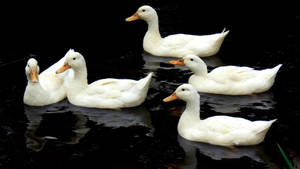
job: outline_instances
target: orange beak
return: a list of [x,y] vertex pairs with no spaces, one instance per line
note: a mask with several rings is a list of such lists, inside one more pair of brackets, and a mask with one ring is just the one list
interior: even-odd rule
[[31,82],[36,83],[38,82],[38,77],[37,70],[36,69],[32,69],[30,72],[30,78]]
[[170,102],[175,100],[179,98],[176,96],[176,93],[173,93],[173,94],[169,96],[164,99],[163,98],[163,102]]
[[56,74],[58,74],[63,72],[72,67],[67,63],[66,63],[56,71]]
[[184,59],[179,59],[181,60],[175,60],[169,61],[170,64],[184,66],[185,64],[184,63]]
[[136,13],[131,16],[125,19],[126,22],[129,22],[134,21],[139,19],[139,17],[138,13]]

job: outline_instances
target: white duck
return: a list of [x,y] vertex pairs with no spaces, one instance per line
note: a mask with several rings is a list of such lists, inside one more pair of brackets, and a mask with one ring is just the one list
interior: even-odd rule
[[158,17],[156,12],[151,6],[144,5],[138,9],[136,13],[130,17],[126,18],[127,22],[133,21],[139,19],[146,21],[148,25],[148,29],[144,37],[143,43],[143,47],[145,51],[151,54],[156,56],[171,57],[177,57],[179,58],[185,55],[189,54],[193,54],[197,55],[201,57],[207,57],[216,54],[219,50],[224,39],[229,32],[224,30],[220,33],[213,34],[209,35],[197,36],[199,35],[178,34],[172,35],[162,38],[160,34],[159,28]]
[[232,66],[223,66],[216,68],[209,73],[208,73],[206,65],[202,59],[194,55],[188,55],[179,60],[174,60],[169,63],[176,65],[184,65],[188,67],[194,74],[190,77],[188,83],[194,87],[200,92],[217,94],[230,95],[247,95],[265,92],[271,88],[275,80],[276,75],[279,69],[282,65],[280,64],[272,69],[256,70],[252,68],[248,67]]
[[200,96],[196,90],[189,84],[184,84],[179,86],[173,94],[163,100],[165,102],[169,102],[178,99],[180,99],[186,102],[186,107],[179,120],[178,125],[178,131],[179,135],[188,140],[192,141],[209,143],[210,144],[229,147],[240,146],[255,145],[261,143],[264,139],[267,132],[271,126],[276,120],[264,121],[250,121],[242,118],[226,116],[215,116],[204,119],[205,120],[200,119]]
[[25,90],[23,100],[25,104],[32,106],[42,106],[52,104],[60,101],[66,98],[66,89],[65,89],[63,77],[58,76],[55,72],[50,70],[53,68],[52,66],[39,75],[39,68],[37,60],[33,58],[32,58],[30,59],[29,59],[25,68],[25,72],[28,80],[28,83]]
[[151,80],[152,72],[146,77],[138,81],[127,79],[115,79],[109,78],[96,81],[88,85],[86,63],[84,57],[79,53],[74,51],[66,56],[64,64],[61,68],[57,70],[57,73],[61,73],[70,68],[74,71],[74,76],[69,82],[67,88],[67,97],[70,102],[75,105],[84,107],[97,108],[116,109],[128,107],[134,107],[139,105],[145,101],[147,93]]

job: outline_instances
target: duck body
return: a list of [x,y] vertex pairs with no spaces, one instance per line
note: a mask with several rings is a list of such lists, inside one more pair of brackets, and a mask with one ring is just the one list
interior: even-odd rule
[[57,90],[53,90],[54,88],[51,89],[47,88],[48,89],[43,88],[41,84],[39,83],[33,83],[29,82],[26,87],[24,94],[23,100],[26,105],[33,106],[43,106],[53,104],[58,102],[66,98],[66,92],[64,88],[58,88]]
[[196,36],[198,35],[177,34],[168,36],[164,38],[162,38],[158,41],[151,41],[151,39],[156,39],[148,36],[152,36],[147,34],[144,38],[143,45],[144,50],[153,55],[158,56],[172,57],[176,57],[180,58],[188,54],[194,54],[202,57],[206,57],[214,55],[218,52],[224,39],[229,32],[228,31],[226,32],[218,33],[210,35]]
[[206,77],[196,76],[198,75],[192,75],[189,79],[189,83],[191,84],[200,92],[229,95],[246,95],[265,92],[270,89],[273,85],[275,80],[276,74],[281,66],[281,64],[271,69],[257,70],[248,67],[226,66],[221,67],[213,70],[212,72],[208,73]]
[[[215,69],[208,73],[206,64],[198,57],[193,55],[188,55],[182,59],[181,65],[185,65],[194,73],[189,79],[188,83],[194,87],[200,92],[216,94],[231,95],[247,95],[264,92],[270,89],[273,85],[278,71],[282,65],[280,64],[274,68],[261,70],[255,70],[249,67],[233,66],[222,66]],[[178,64],[178,62],[171,61],[170,63]]]
[[156,56],[169,57],[176,57],[180,58],[188,54],[192,54],[197,55],[201,57],[207,57],[216,54],[219,50],[226,36],[230,32],[225,30],[220,33],[215,33],[217,34],[199,36],[199,35],[178,34],[172,35],[162,38],[159,31],[158,18],[156,11],[151,7],[146,5],[139,8],[137,12],[132,16],[126,19],[126,21],[132,21],[138,19],[145,20],[148,24],[148,29],[144,37],[143,42],[143,47],[145,51],[151,54]]
[[71,103],[78,106],[94,108],[100,108],[115,109],[129,107],[133,107],[137,106],[141,104],[145,101],[147,92],[150,82],[152,74],[149,74],[146,78],[139,81],[132,80],[128,79],[104,79],[96,81],[83,88],[81,84],[76,82],[76,80],[72,81],[72,85],[68,86],[68,98]]
[[257,145],[263,141],[268,130],[271,125],[275,120],[267,121],[251,121],[241,118],[232,117],[226,116],[216,116],[212,117],[196,122],[187,121],[187,118],[183,116],[180,120],[178,126],[178,131],[181,136],[186,139],[192,141],[209,143],[210,144],[224,146],[240,146]]
[[272,124],[277,120],[263,121],[251,121],[241,118],[226,116],[215,116],[204,119],[200,119],[200,97],[196,90],[189,84],[183,84],[177,88],[175,92],[170,96],[164,99],[165,102],[171,101],[179,98],[180,99],[186,101],[186,109],[182,114],[179,120],[177,129],[180,136],[188,140],[198,142],[203,142],[215,145],[230,147],[235,146],[242,146],[255,145],[260,143],[264,140],[265,136]]
[[[145,101],[147,93],[151,81],[152,73],[151,73],[146,77],[137,81],[129,79],[115,79],[111,78],[99,80],[94,82],[90,84],[87,83],[87,71],[85,61],[82,55],[78,52],[74,52],[74,53],[66,57],[65,65],[67,65],[74,70],[74,78],[69,81],[67,89],[67,95],[68,99],[72,104],[83,107],[96,108],[112,109],[116,109],[128,107],[134,107],[139,105]],[[60,72],[61,70],[57,71]]]
[[64,87],[64,82],[63,78],[58,75],[56,75],[55,71],[51,72],[49,68],[39,75],[38,76],[39,70],[38,64],[35,59],[31,58],[32,59],[29,59],[26,67],[25,70],[27,77],[28,81],[24,94],[23,100],[26,105],[35,106],[43,106],[55,103],[60,101],[66,98],[67,95],[65,85]]

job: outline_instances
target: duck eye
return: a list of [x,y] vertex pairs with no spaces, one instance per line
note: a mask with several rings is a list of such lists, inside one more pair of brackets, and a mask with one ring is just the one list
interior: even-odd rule
[[184,87],[182,90],[183,91],[185,91]]
[[194,61],[193,57],[192,59],[191,57],[190,61]]
[[142,8],[142,12],[145,12],[147,10],[143,9]]
[[75,56],[73,59],[74,60],[76,60]]

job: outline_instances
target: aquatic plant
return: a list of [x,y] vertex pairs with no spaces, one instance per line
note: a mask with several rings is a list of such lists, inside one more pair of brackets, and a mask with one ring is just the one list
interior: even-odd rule
[[285,153],[284,152],[279,143],[277,143],[277,147],[278,147],[282,156],[287,164],[289,168],[290,169],[294,169],[292,164]]

